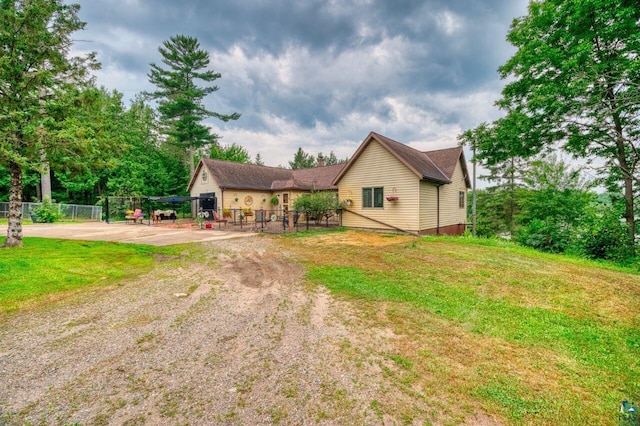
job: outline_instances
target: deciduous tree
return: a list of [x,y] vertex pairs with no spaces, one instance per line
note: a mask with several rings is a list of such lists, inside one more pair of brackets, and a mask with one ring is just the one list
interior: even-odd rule
[[230,145],[221,146],[220,144],[215,144],[212,146],[210,154],[211,158],[235,162],[244,163],[250,163],[250,155],[246,149],[240,145],[235,143],[233,143]]
[[478,146],[481,155],[489,165],[513,157],[527,158],[540,152],[561,148],[575,156],[604,163],[603,176],[616,176],[625,200],[625,217],[631,242],[635,236],[634,187],[638,182],[638,166],[640,161],[640,9],[637,0],[540,0],[530,2],[528,15],[514,21],[507,38],[518,50],[499,71],[501,76],[510,80],[497,103],[507,114],[495,122]]

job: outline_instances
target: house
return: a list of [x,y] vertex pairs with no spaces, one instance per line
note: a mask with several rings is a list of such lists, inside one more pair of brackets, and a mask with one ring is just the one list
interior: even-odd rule
[[[407,231],[422,234],[462,234],[466,228],[466,194],[470,184],[462,147],[422,152],[373,132],[367,136],[348,163],[300,170],[294,170],[207,159],[201,159],[188,187],[191,197],[200,197],[200,206],[205,210],[235,209],[270,210],[278,209],[289,210],[297,197],[313,191],[328,190],[337,191],[345,207],[342,217],[343,225],[352,228]],[[273,197],[278,200],[278,205],[271,202]]]
[[354,228],[400,230],[423,234],[441,234],[460,235],[466,230],[466,197],[470,182],[462,147],[423,152],[373,132],[366,138],[347,164],[338,174],[333,183],[338,189],[340,198],[346,206],[342,219],[344,226]]
[[[281,209],[286,212],[291,208],[295,199],[303,194],[307,194],[313,191],[330,190],[337,191],[337,187],[333,185],[333,180],[346,164],[323,166],[307,169],[295,170],[210,159],[202,159],[198,164],[188,187],[191,197],[200,197],[200,206],[205,210],[236,209],[269,210]],[[277,204],[270,202],[274,197],[278,200]]]

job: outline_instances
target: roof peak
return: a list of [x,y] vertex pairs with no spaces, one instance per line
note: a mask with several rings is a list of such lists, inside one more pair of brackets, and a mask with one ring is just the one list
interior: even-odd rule
[[[441,151],[449,151],[453,154],[455,151],[451,148],[424,152],[373,131],[372,130],[359,147],[346,166],[334,181],[334,185],[340,180],[351,166],[371,142],[375,141],[382,145],[389,153],[395,157],[417,176],[419,179],[434,182],[439,184],[450,183],[451,179],[450,173],[447,173],[448,168],[439,163],[443,156],[439,155],[430,156],[429,153],[437,153]],[[443,164],[447,165],[450,163],[448,155]]]

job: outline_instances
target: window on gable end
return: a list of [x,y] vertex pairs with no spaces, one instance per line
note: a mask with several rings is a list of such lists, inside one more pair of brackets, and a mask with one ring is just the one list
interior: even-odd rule
[[362,190],[362,208],[384,208],[384,187],[363,187]]

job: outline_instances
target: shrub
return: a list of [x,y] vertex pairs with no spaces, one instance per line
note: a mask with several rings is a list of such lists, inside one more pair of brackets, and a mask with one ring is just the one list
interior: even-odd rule
[[626,224],[620,221],[619,215],[612,211],[605,210],[585,222],[581,230],[577,236],[575,244],[578,251],[583,255],[592,259],[601,259],[624,263],[630,260],[632,255],[632,248],[629,241],[628,234],[628,228]]
[[519,228],[516,233],[515,239],[519,244],[537,249],[541,251],[555,253],[563,252],[569,245],[571,238],[571,233],[569,227],[561,223],[554,222],[549,220],[545,221],[537,219],[534,219],[527,224]]
[[44,198],[41,206],[31,211],[32,218],[35,218],[35,222],[42,223],[53,223],[61,217],[58,211],[57,207],[54,206],[52,201],[48,198]]
[[294,209],[298,211],[307,210],[315,212],[319,212],[334,211],[342,207],[335,192],[331,191],[318,191],[310,194],[306,194],[299,197],[294,201],[293,205]]
[[324,217],[329,217],[334,212],[342,207],[336,193],[332,191],[318,191],[310,194],[306,194],[299,197],[294,201],[293,206],[294,210],[301,212],[303,211],[307,212],[309,219],[315,219],[318,224]]

